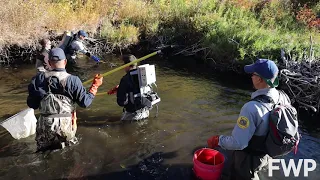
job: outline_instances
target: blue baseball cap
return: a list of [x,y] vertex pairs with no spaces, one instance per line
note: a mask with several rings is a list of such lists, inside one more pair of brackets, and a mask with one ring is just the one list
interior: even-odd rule
[[[277,66],[273,61],[266,59],[258,59],[254,64],[248,65],[247,64],[244,68],[244,71],[247,73],[256,73],[265,80],[270,87],[276,87],[279,85],[279,81],[277,76],[279,71]],[[275,78],[274,82],[271,82],[271,78],[272,79]]]
[[79,37],[81,35],[85,37],[88,37],[88,35],[84,30],[80,30],[78,33]]
[[60,48],[54,48],[50,50],[49,53],[49,60],[52,61],[58,61],[65,60],[66,58],[64,51]]

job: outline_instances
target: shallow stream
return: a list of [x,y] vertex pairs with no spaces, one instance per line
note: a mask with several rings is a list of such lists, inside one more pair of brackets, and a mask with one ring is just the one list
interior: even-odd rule
[[[97,95],[89,109],[77,108],[78,116],[78,127],[77,136],[80,141],[78,145],[62,150],[41,154],[34,153],[36,148],[34,135],[24,139],[16,140],[0,125],[0,178],[5,180],[14,179],[32,180],[37,179],[193,179],[192,166],[193,151],[206,146],[206,141],[210,136],[220,134],[230,135],[242,106],[249,99],[252,90],[243,87],[252,85],[237,86],[239,80],[235,76],[225,77],[191,72],[182,68],[178,68],[171,63],[155,61],[151,58],[150,62],[156,64],[158,92],[161,98],[157,118],[155,108],[151,111],[151,116],[147,121],[131,122],[124,123],[119,121],[123,109],[117,105],[115,95]],[[23,67],[13,68],[0,68],[0,120],[4,120],[10,116],[26,108],[27,86],[35,72],[34,65],[24,65]],[[303,136],[297,155],[290,154],[286,159],[293,158],[297,160],[301,158],[315,159],[317,163],[316,172],[310,172],[308,177],[303,177],[303,170],[297,178],[292,175],[290,179],[301,179],[319,180],[320,165],[320,136],[319,123],[315,124],[315,118],[308,116],[302,116]],[[85,68],[80,75],[83,81],[93,77],[95,73],[108,71],[112,69],[107,62],[96,67],[90,60],[83,60],[80,64]],[[125,71],[121,70],[104,78],[104,84],[99,88],[99,92],[105,92],[119,83]],[[282,171],[274,171],[274,177],[268,177],[268,170],[262,172],[262,179],[289,179],[284,176]],[[112,61],[119,66],[123,65],[117,60]]]

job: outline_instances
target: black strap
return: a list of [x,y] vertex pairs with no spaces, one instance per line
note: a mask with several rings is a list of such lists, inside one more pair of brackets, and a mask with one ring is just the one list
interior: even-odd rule
[[77,34],[73,34],[72,36],[71,34],[71,37],[68,42],[66,46],[66,47],[70,46],[71,42],[76,39]]
[[[281,94],[287,95],[282,92],[284,91],[278,90],[277,90],[279,94],[279,98],[277,103],[275,103],[273,99],[270,97],[266,95],[259,95],[252,99],[251,101],[255,101],[259,102],[270,111],[275,108],[276,105],[280,104],[280,98]],[[265,103],[269,103],[273,104],[270,110],[269,108],[265,105],[265,104]]]
[[250,156],[250,160],[251,172],[251,178],[254,178],[254,169],[253,165],[254,163],[253,159],[253,155],[248,155]]
[[[135,90],[138,90],[138,88],[140,92],[139,82],[136,82],[134,78],[134,76],[138,76],[136,77],[139,78],[138,75],[138,74],[131,75],[129,72],[129,77],[130,85],[132,92],[133,97],[129,97],[129,98],[133,98],[133,102],[134,108],[135,111],[139,109],[140,106],[137,104],[136,103],[136,97],[135,99],[134,94]],[[134,71],[138,71],[136,68]],[[130,93],[129,96],[131,96]],[[140,99],[141,101],[141,96]]]
[[51,88],[50,87],[52,84],[52,76],[49,76],[48,79],[48,93],[51,93]]
[[[259,102],[265,106],[263,103],[270,103],[275,104],[274,100],[270,97],[266,95],[259,95],[257,96],[250,101],[255,101]],[[268,107],[267,109],[269,109]]]
[[61,89],[59,89],[60,94],[61,94],[65,93],[66,89],[65,91],[65,85],[63,84],[62,83],[58,77],[54,75],[53,76],[49,76],[47,79],[48,85],[48,92],[49,94],[52,93],[50,85],[51,86],[53,83],[53,77],[55,77],[58,81],[59,85],[60,83]]
[[65,52],[66,54],[75,55],[75,50],[71,48],[71,43],[76,39],[76,35],[78,34],[75,34],[71,35],[71,36],[67,43],[65,47]]
[[[275,105],[274,100],[270,97],[266,95],[259,95],[254,98],[250,100],[252,101],[255,101],[260,103],[263,106],[270,112],[274,107]],[[265,154],[265,152],[259,151],[253,149],[248,146],[248,147],[243,150],[248,153],[249,155],[250,153],[250,156],[260,156],[264,154]],[[273,106],[271,108],[266,105],[266,103],[273,104]],[[263,121],[262,121],[257,125],[257,129],[261,125]],[[263,140],[266,141],[267,135],[266,138]],[[249,157],[251,158],[253,157]],[[249,143],[250,145],[250,142]]]
[[[278,90],[279,94],[279,98],[277,103],[273,102],[275,101],[270,97],[266,95],[259,95],[252,99],[251,101],[256,101],[258,102],[263,106],[268,109],[269,113],[272,109],[274,109],[276,105],[280,103],[280,97],[282,93],[279,91]],[[251,154],[251,156],[256,156],[254,155],[258,156],[261,155],[262,152],[258,151],[254,151],[254,150],[248,148],[247,152]],[[268,131],[265,137],[264,142],[265,142],[270,132],[271,131]],[[272,104],[271,108],[266,106],[266,103]],[[259,127],[262,123],[264,121],[261,121],[257,127]],[[251,157],[252,159],[253,162],[253,157]],[[253,170],[253,166],[251,169]],[[251,164],[252,166],[254,165],[252,164]]]
[[[258,102],[263,106],[269,111],[270,111],[274,108],[272,106],[272,109],[271,109],[264,104],[266,103],[270,103],[275,104],[272,98],[268,96],[264,95],[261,95],[257,96],[250,101],[256,101]],[[259,127],[262,123],[264,121],[261,121],[257,127]]]

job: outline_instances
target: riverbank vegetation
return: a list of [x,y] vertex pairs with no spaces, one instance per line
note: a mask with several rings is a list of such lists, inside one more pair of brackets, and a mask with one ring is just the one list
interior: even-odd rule
[[[31,54],[37,46],[40,38],[51,36],[51,39],[67,30],[75,31],[83,29],[91,33],[91,37],[102,39],[108,46],[110,50],[123,49],[139,43],[147,42],[153,45],[166,44],[175,44],[181,47],[179,53],[186,55],[199,55],[205,59],[216,62],[230,62],[246,60],[251,61],[258,57],[274,59],[280,59],[280,49],[284,49],[287,54],[294,60],[298,60],[309,54],[311,43],[309,39],[313,39],[312,43],[313,49],[320,49],[320,39],[319,35],[320,19],[316,17],[320,15],[320,2],[300,0],[212,0],[101,0],[5,0],[0,2],[1,7],[0,14],[1,30],[0,45],[2,62],[9,62],[14,60],[14,54],[17,58],[23,54]],[[320,51],[314,51],[313,57],[319,57]]]

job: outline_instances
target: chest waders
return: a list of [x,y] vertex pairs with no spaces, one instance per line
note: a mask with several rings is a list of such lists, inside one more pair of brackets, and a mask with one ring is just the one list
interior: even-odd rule
[[134,90],[138,90],[139,90],[139,86],[137,81],[136,83],[133,76],[135,75],[130,74],[130,81],[129,85],[130,87],[129,89],[133,90],[133,91],[129,92],[128,95],[128,101],[130,101],[130,103],[134,105],[134,112],[129,112],[125,110],[125,107],[123,110],[123,115],[121,119],[122,120],[140,120],[145,119],[149,117],[149,112],[150,108],[149,108],[142,103],[141,102],[141,93],[134,93]]
[[[75,106],[73,101],[68,97],[62,94],[64,93],[66,85],[66,80],[71,75],[66,72],[59,72],[52,71],[44,73],[47,81],[48,81],[48,94],[41,99],[39,108],[40,114],[39,120],[37,122],[36,134],[36,138],[38,150],[47,149],[58,149],[63,148],[70,145],[70,143],[76,143],[77,141],[75,136],[77,128],[76,121]],[[52,77],[57,77],[62,88],[60,89],[59,94],[53,94],[51,91]]]

